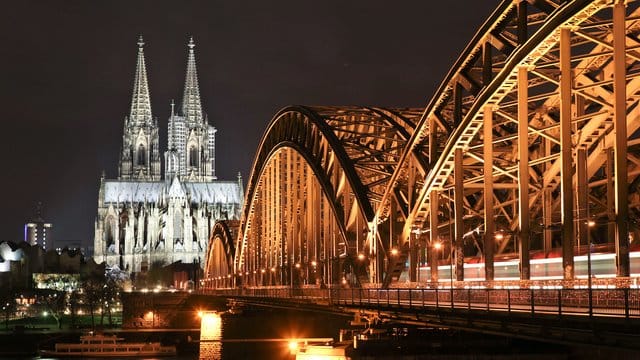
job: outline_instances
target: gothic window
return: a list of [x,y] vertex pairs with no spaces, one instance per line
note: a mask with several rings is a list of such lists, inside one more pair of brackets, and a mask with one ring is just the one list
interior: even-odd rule
[[194,242],[198,242],[198,237],[197,233],[198,225],[196,220],[195,217],[194,217],[192,221],[192,241]]
[[140,144],[138,148],[137,157],[137,165],[141,165],[142,166],[146,165],[146,151],[144,145]]
[[198,151],[196,147],[192,145],[189,150],[189,166],[193,167],[197,167],[198,165]]
[[105,221],[105,236],[106,248],[108,249],[111,245],[115,243],[115,231],[116,227],[115,224],[116,222],[113,216],[109,216]]

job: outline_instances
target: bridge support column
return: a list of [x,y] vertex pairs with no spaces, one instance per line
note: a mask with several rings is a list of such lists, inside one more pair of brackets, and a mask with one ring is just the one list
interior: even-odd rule
[[[463,180],[464,176],[463,169],[463,159],[462,149],[455,149],[454,172],[455,183],[454,192],[455,226],[455,241],[452,239],[450,256],[454,256],[455,260],[455,277],[457,281],[464,281],[464,254],[463,250],[464,246],[464,241],[463,237],[464,231],[464,223],[463,218],[464,212],[463,203],[464,195]],[[453,267],[450,271],[454,271]]]
[[573,280],[575,275],[574,262],[574,230],[573,199],[573,184],[571,122],[571,90],[572,84],[570,28],[561,28],[560,33],[560,130],[561,194],[562,244],[563,266],[563,276],[564,280]]
[[588,186],[587,182],[588,178],[587,171],[587,152],[586,148],[577,148],[576,164],[577,186],[577,210],[578,222],[577,226],[578,232],[578,245],[586,245],[589,250],[588,221],[589,212],[588,207]]
[[429,197],[430,214],[429,218],[430,222],[430,243],[428,248],[429,256],[429,264],[431,272],[431,282],[435,285],[438,281],[438,257],[437,251],[434,246],[438,239],[438,228],[439,224],[438,220],[439,204],[439,195],[437,190],[432,190]]
[[615,192],[616,224],[616,242],[617,276],[622,277],[628,277],[630,273],[629,244],[629,223],[628,179],[627,166],[627,133],[626,110],[626,33],[625,18],[626,6],[624,1],[617,0],[613,7],[613,57],[614,65],[613,80],[614,102],[615,164]]
[[493,108],[491,104],[484,107],[483,120],[483,151],[484,161],[483,165],[484,179],[484,203],[485,215],[484,222],[485,228],[483,249],[485,262],[485,279],[491,282],[494,278],[494,267],[495,229],[493,181]]
[[615,199],[614,166],[614,153],[613,148],[610,147],[605,150],[607,159],[606,162],[606,179],[608,179],[606,186],[607,202],[607,242],[614,242],[616,234],[616,225],[615,221],[616,217],[615,208]]
[[529,164],[528,131],[529,118],[528,111],[528,69],[523,66],[518,69],[518,111],[518,156],[519,160],[518,165],[518,188],[519,200],[518,198],[519,229],[518,233],[519,241],[520,280],[530,280],[530,225],[529,202]]

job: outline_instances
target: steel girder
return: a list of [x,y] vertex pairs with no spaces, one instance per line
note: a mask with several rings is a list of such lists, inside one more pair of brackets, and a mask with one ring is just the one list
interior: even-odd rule
[[[456,277],[463,280],[463,254],[481,253],[485,261],[485,278],[493,281],[493,252],[517,254],[520,258],[522,279],[529,279],[529,250],[540,249],[549,252],[556,242],[561,245],[565,280],[574,279],[573,258],[576,244],[585,247],[591,231],[602,242],[615,242],[618,255],[618,275],[629,276],[627,228],[634,220],[627,211],[638,211],[636,184],[639,172],[637,151],[639,119],[637,101],[640,89],[637,3],[594,1],[534,1],[530,2],[504,1],[480,30],[452,69],[425,111],[388,185],[387,193],[398,187],[415,197],[403,231],[403,239],[408,240],[411,233],[430,233],[430,237],[445,235],[451,240],[448,245],[456,249]],[[419,169],[414,158],[427,158],[429,166],[415,182],[405,182],[412,167]],[[618,11],[618,35],[614,35],[614,15]],[[597,229],[589,229],[586,222],[594,218]],[[496,231],[500,232],[500,241],[494,245]],[[621,176],[613,181],[611,174]]]
[[[351,282],[377,281],[378,241],[369,233],[376,209],[386,189],[386,183],[395,169],[399,156],[415,126],[415,122],[422,112],[417,109],[400,109],[396,110],[353,107],[312,107],[292,106],[282,110],[274,117],[259,146],[247,188],[244,211],[240,227],[235,263],[237,275],[251,277],[247,281],[253,285],[296,284],[303,279],[333,283],[344,280]],[[345,264],[366,253],[369,257],[371,268]],[[349,270],[353,273],[351,278],[344,277]],[[355,275],[356,266],[361,270]]]

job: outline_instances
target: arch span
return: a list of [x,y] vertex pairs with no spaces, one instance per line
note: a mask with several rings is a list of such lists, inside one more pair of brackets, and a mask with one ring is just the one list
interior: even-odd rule
[[226,287],[233,286],[235,281],[233,263],[235,252],[235,247],[233,233],[229,224],[225,221],[217,221],[213,228],[209,239],[205,262],[204,281],[204,286],[209,288]]
[[[397,110],[351,107],[314,107],[292,106],[282,110],[274,117],[260,144],[248,185],[236,259],[238,273],[251,278],[245,282],[258,285],[293,284],[329,284],[346,282],[350,284],[374,281],[379,273],[377,268],[379,252],[378,239],[370,234],[376,208],[387,180],[393,171],[399,152],[404,146],[420,112],[412,109]],[[372,266],[347,266],[345,259],[358,257],[376,260],[367,262]]]

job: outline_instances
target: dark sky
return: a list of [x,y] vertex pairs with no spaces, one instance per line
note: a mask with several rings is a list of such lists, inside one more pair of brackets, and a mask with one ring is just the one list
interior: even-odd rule
[[258,142],[273,114],[288,104],[321,105],[369,105],[395,107],[424,107],[464,47],[498,4],[498,0],[416,1],[347,0],[297,1],[149,1],[24,0],[7,2],[0,13],[0,95],[2,130],[0,134],[2,204],[0,208],[0,240],[22,240],[24,223],[34,215],[38,200],[44,204],[44,218],[54,224],[56,241],[92,243],[99,177],[103,169],[110,178],[117,177],[118,154],[122,138],[123,117],[128,115],[135,67],[138,34],[143,33],[153,112],[161,125],[160,142],[166,147],[166,128],[171,98],[181,103],[186,64],[188,36],[194,36],[203,108],[217,130],[217,174],[220,179],[233,180],[240,171],[247,180]]

